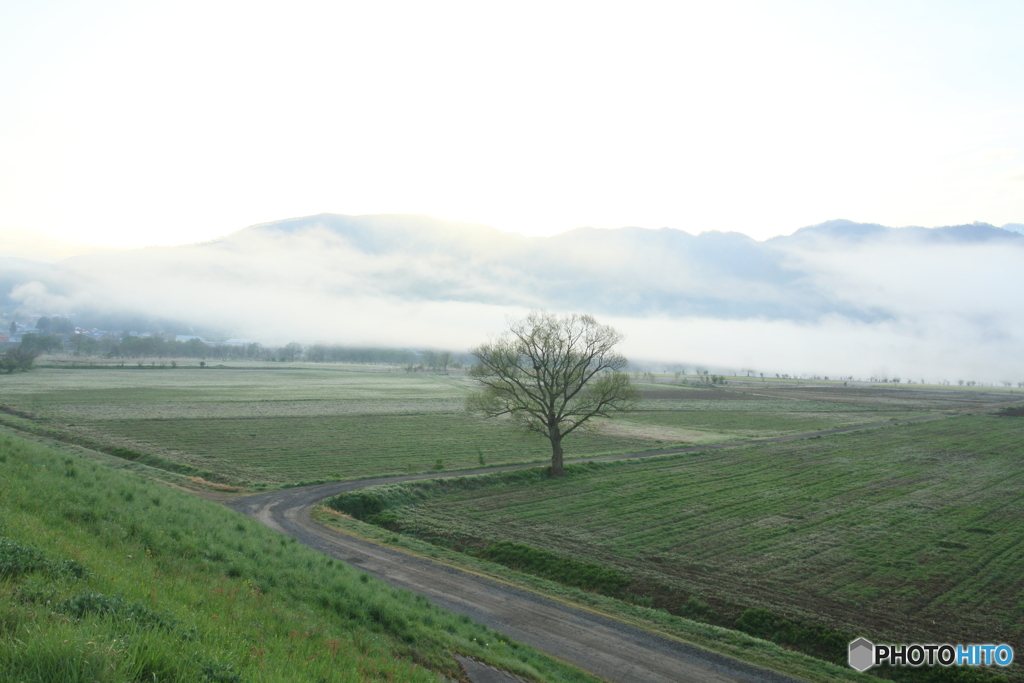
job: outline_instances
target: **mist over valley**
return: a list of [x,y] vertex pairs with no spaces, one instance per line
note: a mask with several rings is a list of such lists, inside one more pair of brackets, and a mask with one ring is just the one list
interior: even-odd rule
[[0,308],[27,313],[140,315],[181,321],[272,344],[323,342],[357,345],[444,347],[463,351],[503,329],[505,318],[533,309],[588,312],[625,332],[624,352],[633,359],[775,373],[941,380],[1017,381],[1024,378],[1024,362],[1018,353],[1024,334],[1024,305],[1017,294],[1024,283],[1024,237],[1018,224],[997,227],[983,223],[937,228],[892,228],[837,219],[760,242],[739,233],[706,232],[696,235],[670,228],[575,229],[550,237],[528,237],[483,226],[412,215],[320,215],[259,224],[206,243],[75,256],[51,263],[0,255]]

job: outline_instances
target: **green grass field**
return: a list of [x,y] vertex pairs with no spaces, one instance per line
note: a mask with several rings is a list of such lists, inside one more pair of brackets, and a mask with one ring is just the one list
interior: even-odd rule
[[[514,430],[506,422],[484,420],[467,415],[462,407],[472,382],[463,374],[407,373],[377,366],[236,363],[228,367],[204,368],[185,362],[176,367],[41,368],[30,373],[0,377],[0,404],[16,414],[0,413],[0,422],[19,428],[34,427],[36,433],[99,447],[124,449],[180,464],[222,482],[255,486],[417,472],[464,469],[485,464],[540,462],[551,456],[546,440]],[[805,386],[747,381],[712,390],[691,385],[639,384],[645,395],[638,412],[594,423],[593,429],[569,436],[565,443],[567,459],[788,434],[904,418],[1007,399],[999,392],[916,390],[875,387]]]
[[[632,580],[619,597],[731,627],[754,607],[801,623],[895,641],[1019,642],[1024,634],[1024,505],[1022,499],[1024,420],[980,414],[788,442],[643,460],[580,466],[564,481],[495,476],[485,487],[420,484],[410,489],[419,507],[391,510],[406,533],[470,550],[506,540],[622,572]],[[152,467],[257,489],[300,482],[467,468],[488,464],[546,462],[550,453],[544,439],[465,414],[463,403],[472,386],[467,376],[406,373],[379,367],[306,364],[246,364],[202,369],[182,364],[177,367],[42,368],[30,373],[0,376],[0,428],[17,429],[70,454],[97,450],[129,459],[89,457],[152,477],[176,478]],[[249,579],[265,594],[292,600],[309,591],[304,579],[324,570],[310,553],[305,567],[282,564],[272,571],[254,560],[273,547],[252,524],[225,530],[227,512],[194,509],[154,484],[103,481],[92,465],[68,477],[60,460],[46,466],[32,451],[37,488],[20,492],[21,518],[5,512],[0,534],[58,561],[74,558],[106,581],[115,573],[118,552],[132,555],[143,573],[178,572],[197,584]],[[786,435],[973,409],[984,411],[1021,397],[1020,392],[812,383],[737,381],[715,388],[664,381],[638,384],[644,398],[636,412],[600,422],[565,441],[567,459]],[[63,604],[104,584],[57,581],[44,574],[5,580],[1,629],[38,628],[55,634],[45,647],[65,658],[93,661],[79,624],[61,632],[64,616],[15,600],[26,584],[55,585]],[[209,666],[229,677],[247,661],[232,644],[256,637],[246,630],[229,632],[209,659],[171,648],[193,666],[184,680]],[[190,587],[178,605],[153,600],[114,579],[123,599],[199,629],[190,611],[211,603]],[[378,630],[383,660],[408,645],[400,629]],[[427,640],[431,667],[444,671],[451,645]],[[14,482],[25,473],[14,468],[0,482],[0,505],[11,505]],[[1,665],[18,672],[28,656],[15,648]],[[93,536],[114,549],[109,557],[86,547]],[[205,529],[200,540],[169,529]],[[303,601],[298,613],[328,609]],[[129,501],[116,491],[137,490]]]
[[493,475],[493,485],[464,487],[417,483],[394,485],[406,493],[381,491],[385,499],[417,501],[390,509],[403,532],[472,550],[503,540],[521,543],[562,556],[619,570],[634,579],[627,592],[684,615],[692,597],[708,604],[717,614],[717,623],[731,623],[747,608],[764,608],[780,615],[893,642],[1022,642],[1024,629],[1024,418],[971,415],[792,442],[764,444],[728,450],[590,466],[560,480],[515,481],[523,475]]
[[[103,434],[121,437],[146,450],[171,449],[176,459],[226,474],[232,480],[279,483],[319,477],[340,480],[380,473],[422,472],[435,468],[439,459],[444,470],[478,467],[481,454],[487,464],[534,462],[550,458],[550,447],[538,439],[525,439],[508,427],[463,414],[440,413],[413,415],[392,414],[296,417],[192,419],[185,425],[179,420],[139,420],[106,425]],[[649,442],[636,438],[582,434],[572,442],[578,456],[626,452],[650,448]]]
[[[154,455],[211,473],[224,482],[275,485],[314,480],[355,478],[373,475],[459,469],[479,466],[481,457],[489,464],[541,461],[550,457],[550,448],[542,438],[526,437],[503,421],[488,421],[467,415],[462,408],[469,386],[466,376],[394,372],[348,366],[311,365],[298,367],[243,366],[227,369],[170,368],[44,369],[6,381],[3,404],[34,421],[49,434],[64,433],[71,437]],[[663,448],[666,442],[642,437],[594,432],[580,434],[567,441],[577,457]],[[0,415],[11,426],[26,427],[26,422]]]
[[994,400],[1012,398],[1003,394],[956,392],[888,387],[795,386],[785,384],[739,381],[723,389],[655,384],[639,384],[646,396],[638,411],[616,420],[630,425],[642,425],[665,437],[674,433],[683,440],[702,443],[777,436],[902,419],[983,405]]

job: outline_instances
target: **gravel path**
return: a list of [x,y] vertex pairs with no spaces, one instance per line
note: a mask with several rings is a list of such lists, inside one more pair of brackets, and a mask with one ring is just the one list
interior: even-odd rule
[[439,607],[465,615],[501,633],[582,668],[603,679],[624,683],[734,683],[743,682],[788,683],[795,680],[670,638],[653,634],[613,619],[496,582],[486,578],[328,529],[310,519],[310,511],[321,499],[345,491],[378,484],[425,477],[409,476],[327,484],[272,492],[228,501],[227,505],[315,549],[346,562],[394,586],[422,594]]

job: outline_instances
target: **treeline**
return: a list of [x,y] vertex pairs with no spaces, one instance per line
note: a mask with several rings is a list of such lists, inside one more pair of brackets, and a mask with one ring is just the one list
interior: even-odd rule
[[173,339],[164,339],[159,336],[138,337],[134,336],[124,336],[119,340],[108,338],[98,340],[101,347],[109,346],[105,351],[101,348],[101,354],[110,357],[139,358],[147,357],[154,358],[239,359],[269,360],[275,350],[266,348],[257,342],[242,344],[211,344],[198,339],[180,341]]
[[472,364],[473,358],[470,353],[430,349],[422,350],[378,347],[355,347],[339,345],[315,344],[304,346],[294,342],[278,349],[278,360],[295,361],[393,365],[402,366],[408,372],[426,370],[441,371],[462,368]]
[[406,349],[379,348],[369,347],[347,347],[339,345],[317,344],[305,346],[293,342],[282,348],[286,360],[303,360],[311,362],[339,362],[350,363],[404,365],[417,362],[418,354],[414,351]]
[[239,345],[227,345],[209,344],[197,339],[180,341],[153,336],[141,337],[127,335],[123,337],[107,336],[98,339],[81,333],[70,336],[27,333],[22,338],[20,349],[37,355],[69,352],[76,356],[84,356],[114,358],[136,358],[151,357],[160,358],[239,359],[243,358],[264,359],[273,354],[277,349],[266,349],[258,343]]
[[184,341],[163,338],[159,335],[147,336],[125,335],[119,338],[111,335],[97,339],[85,334],[78,334],[68,337],[60,335],[39,335],[30,333],[23,336],[20,349],[35,355],[69,352],[76,356],[115,358],[184,358],[224,360],[256,360],[280,362],[323,362],[392,365],[404,367],[407,371],[426,370],[445,371],[452,368],[460,368],[472,362],[470,354],[445,351],[373,347],[358,347],[323,344],[304,345],[294,342],[281,346],[265,346],[258,342],[225,344],[205,341],[195,338]]

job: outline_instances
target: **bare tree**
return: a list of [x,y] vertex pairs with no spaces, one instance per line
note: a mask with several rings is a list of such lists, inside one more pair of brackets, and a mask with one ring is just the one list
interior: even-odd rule
[[633,410],[640,397],[623,370],[628,361],[614,350],[623,336],[611,327],[599,324],[592,316],[575,314],[562,316],[536,311],[521,320],[510,321],[508,329],[498,340],[481,345],[471,351],[478,361],[470,373],[481,387],[467,398],[467,409],[491,417],[508,415],[522,427],[550,439],[552,450],[551,478],[564,476],[562,439],[595,416],[606,417],[614,411]]
[[452,362],[452,355],[450,351],[440,351],[437,356],[437,361],[439,370],[447,374],[448,367]]
[[303,347],[297,342],[291,342],[281,349],[281,358],[289,361],[293,361],[298,357],[300,357],[303,351]]
[[452,361],[452,355],[450,351],[442,351],[426,350],[422,352],[423,365],[430,369],[439,372],[447,373],[447,369]]
[[39,355],[39,351],[25,347],[23,344],[9,349],[0,359],[0,368],[10,374],[16,371],[27,371],[31,369],[34,361]]

